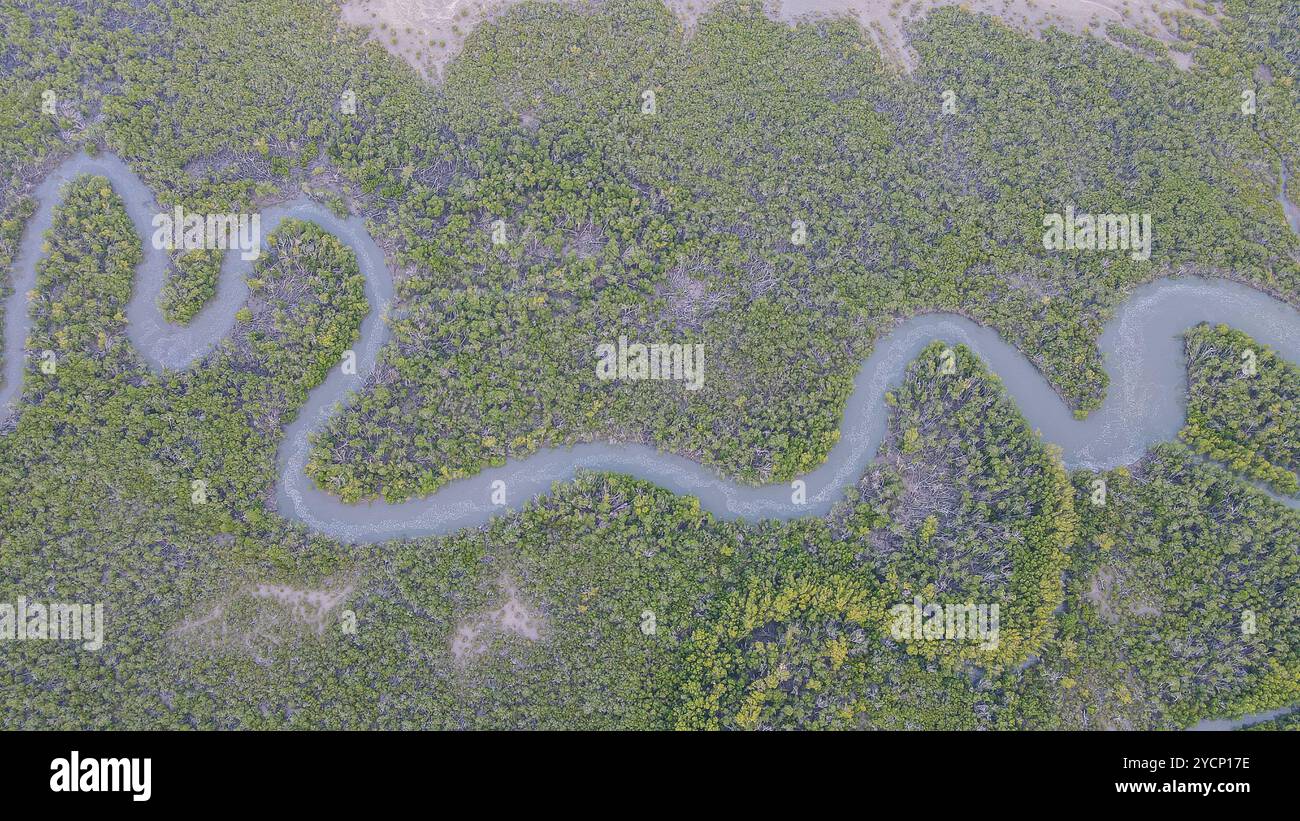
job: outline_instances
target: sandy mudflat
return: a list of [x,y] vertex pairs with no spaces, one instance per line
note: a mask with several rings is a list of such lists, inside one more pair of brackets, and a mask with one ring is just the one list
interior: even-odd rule
[[[1175,39],[1166,22],[1171,11],[1200,13],[1188,8],[1183,0],[768,0],[765,7],[772,18],[792,22],[811,16],[846,15],[857,19],[885,54],[896,63],[910,69],[915,60],[904,35],[904,24],[939,6],[954,5],[1000,17],[1011,26],[1034,33],[1050,26],[1078,33],[1090,32],[1103,37],[1106,24],[1116,22],[1170,43]],[[372,37],[413,66],[425,78],[436,82],[446,65],[459,51],[467,35],[482,21],[500,13],[521,0],[344,0],[341,17],[346,24],[369,28]],[[688,34],[694,27],[696,18],[719,0],[666,0],[666,4],[679,16]],[[1190,57],[1171,51],[1171,57],[1184,69],[1189,65]],[[584,5],[589,0],[551,0]]]
[[482,614],[458,626],[453,638],[450,652],[457,662],[463,662],[486,651],[488,647],[487,634],[492,632],[513,633],[531,641],[538,641],[541,636],[541,617],[526,606],[513,582],[504,576],[498,583],[505,597],[505,602],[501,607]]

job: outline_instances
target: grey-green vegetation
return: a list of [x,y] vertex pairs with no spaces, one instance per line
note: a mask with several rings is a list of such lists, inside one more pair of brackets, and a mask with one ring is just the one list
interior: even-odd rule
[[1292,494],[1300,493],[1300,482],[1296,474],[1300,467],[1300,366],[1284,361],[1245,334],[1223,326],[1211,327],[1202,325],[1187,333],[1186,345],[1189,367],[1189,400],[1187,425],[1179,435],[1195,449],[1254,478],[1270,483],[1280,492]]
[[[1131,287],[1175,270],[1237,278],[1300,305],[1300,245],[1274,200],[1281,167],[1300,167],[1300,6],[1278,0],[1227,0],[1220,26],[1179,19],[1195,67],[1183,73],[1139,36],[1120,38],[1132,51],[1050,30],[1040,41],[954,8],[936,12],[912,30],[919,68],[901,75],[847,22],[778,26],[739,2],[716,9],[689,40],[658,0],[612,0],[584,10],[529,3],[476,30],[440,87],[429,87],[316,0],[103,2],[0,1],[0,268],[8,265],[41,172],[73,149],[109,149],[126,159],[168,207],[237,211],[301,191],[367,217],[399,272],[393,344],[367,391],[324,430],[309,469],[344,500],[405,499],[544,445],[600,438],[652,442],[748,482],[787,481],[826,457],[859,359],[900,316],[938,309],[968,313],[1022,348],[1080,414],[1097,406],[1107,388],[1095,341],[1107,316]],[[1294,368],[1261,354],[1259,383],[1226,384],[1215,347],[1235,343],[1231,329],[1189,333],[1189,445],[1163,444],[1130,470],[1067,475],[974,356],[959,348],[956,378],[934,379],[934,349],[918,358],[894,393],[881,455],[847,500],[825,519],[749,524],[714,521],[692,501],[626,477],[590,473],[480,530],[366,546],[333,543],[285,522],[273,510],[274,452],[285,423],[353,338],[365,304],[352,253],[312,224],[285,222],[255,273],[250,303],[231,337],[192,371],[153,375],[129,346],[122,323],[139,243],[110,185],[82,177],[58,208],[33,302],[33,349],[59,352],[56,374],[29,369],[19,414],[0,436],[0,599],[105,602],[109,639],[98,653],[51,642],[0,642],[0,727],[674,727],[1045,728],[1168,727],[1295,704],[1300,693],[1300,518],[1232,471],[1295,488]],[[590,352],[617,335],[705,343],[711,372],[704,390],[597,382]],[[1044,252],[1041,217],[1068,205],[1091,212],[1151,211],[1157,230],[1151,259]],[[887,610],[919,595],[940,603],[997,602],[1003,610],[998,648],[897,640]],[[214,290],[216,256],[179,256],[161,307],[177,322],[194,317]],[[490,616],[514,592],[538,629],[536,640]],[[1257,90],[1258,113],[1241,116],[1245,87]],[[1094,479],[1108,481],[1107,504],[1089,502]],[[508,244],[491,244],[494,219],[506,220]],[[793,220],[808,225],[808,243],[791,242]]]

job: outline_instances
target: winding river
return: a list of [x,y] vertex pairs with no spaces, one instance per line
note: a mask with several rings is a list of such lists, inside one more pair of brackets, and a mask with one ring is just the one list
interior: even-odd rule
[[[880,339],[860,368],[841,423],[841,439],[822,466],[805,476],[806,502],[795,505],[789,485],[750,486],[737,484],[686,458],[660,452],[648,446],[601,442],[549,449],[447,484],[430,497],[397,503],[346,504],[317,488],[305,472],[311,434],[361,387],[389,333],[384,317],[393,298],[393,283],[383,255],[358,216],[343,218],[302,197],[262,211],[263,243],[285,217],[311,221],[349,245],[356,254],[370,307],[356,345],[357,373],[349,376],[335,367],[288,427],[279,450],[276,498],[280,513],[332,538],[356,543],[440,533],[478,524],[549,491],[553,483],[571,479],[579,469],[620,472],[648,480],[675,493],[697,496],[703,508],[724,519],[788,518],[824,514],[863,473],[883,438],[887,416],[884,393],[899,382],[907,365],[934,339],[967,345],[996,372],[1030,424],[1061,449],[1067,468],[1105,469],[1136,462],[1152,444],[1173,439],[1185,421],[1186,377],[1181,332],[1201,321],[1224,322],[1247,333],[1291,361],[1300,362],[1300,311],[1257,290],[1231,281],[1193,278],[1165,279],[1137,288],[1104,329],[1099,345],[1112,382],[1105,403],[1085,420],[1077,420],[1036,368],[992,330],[957,315],[937,313],[910,317]],[[127,312],[129,338],[154,370],[186,368],[211,351],[230,330],[247,296],[246,277],[254,264],[231,251],[224,259],[215,298],[186,328],[167,324],[156,305],[168,270],[167,254],[147,242]],[[27,362],[23,345],[31,323],[25,295],[34,287],[36,264],[64,184],[83,172],[108,177],[142,237],[152,236],[151,218],[161,211],[143,182],[115,155],[68,158],[35,191],[38,208],[26,228],[16,260],[14,290],[6,305],[4,379],[0,392],[0,415],[11,414]],[[498,480],[505,482],[506,506],[492,504],[492,488]],[[1300,230],[1300,214],[1280,195],[1293,226]],[[1296,499],[1277,497],[1292,507],[1300,507]]]
[[[384,317],[393,299],[393,283],[383,255],[359,217],[341,218],[303,197],[262,211],[263,239],[286,217],[312,221],[350,246],[357,257],[370,307],[356,345],[357,374],[347,375],[337,368],[314,390],[286,432],[278,453],[276,497],[280,513],[332,538],[353,542],[373,542],[397,537],[436,534],[485,523],[490,518],[549,491],[553,482],[570,480],[580,468],[631,474],[677,493],[697,496],[703,508],[724,519],[788,518],[824,514],[863,473],[883,438],[887,414],[884,393],[899,382],[907,365],[934,339],[967,345],[996,372],[1029,423],[1061,448],[1067,468],[1104,469],[1135,462],[1152,444],[1173,439],[1185,421],[1186,376],[1181,333],[1201,321],[1222,322],[1246,332],[1290,361],[1300,362],[1300,311],[1257,290],[1231,281],[1193,278],[1165,279],[1137,288],[1104,329],[1099,345],[1112,382],[1104,405],[1079,422],[1032,364],[990,329],[952,314],[925,314],[904,321],[879,340],[860,368],[841,423],[841,439],[822,466],[806,476],[806,503],[794,505],[788,485],[744,486],[725,480],[697,463],[644,446],[598,442],[542,451],[448,484],[431,496],[398,504],[379,502],[349,505],[319,490],[305,473],[310,435],[362,386],[389,334]],[[0,420],[12,414],[27,364],[25,341],[31,325],[26,294],[33,289],[42,243],[64,185],[79,174],[94,173],[109,178],[142,238],[152,236],[151,219],[160,211],[151,192],[119,158],[79,154],[50,172],[34,193],[38,208],[28,223],[14,265],[14,291],[5,308],[3,384],[0,388]],[[247,296],[246,277],[254,265],[230,251],[224,259],[215,298],[186,328],[167,324],[156,305],[168,270],[168,256],[147,242],[127,312],[129,338],[152,369],[185,369],[211,351],[230,330]],[[1279,199],[1293,228],[1300,233],[1300,210],[1286,200],[1284,172]],[[505,481],[507,505],[493,505],[490,491],[497,480]],[[1296,499],[1277,497],[1291,507],[1300,507]]]

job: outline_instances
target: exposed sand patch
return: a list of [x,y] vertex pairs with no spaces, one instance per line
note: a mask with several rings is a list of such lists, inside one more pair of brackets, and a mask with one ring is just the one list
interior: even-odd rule
[[471,657],[480,655],[488,649],[487,637],[493,633],[512,633],[536,642],[541,636],[541,616],[531,612],[523,602],[514,583],[504,577],[498,582],[506,597],[505,603],[499,608],[485,612],[458,626],[452,640],[451,653],[459,664]]
[[[1182,12],[1204,17],[1203,13],[1186,5],[1186,0],[756,0],[771,18],[792,23],[810,17],[846,16],[856,19],[890,61],[909,70],[916,64],[916,54],[907,43],[903,27],[936,8],[953,5],[999,17],[1009,25],[1034,34],[1052,26],[1074,33],[1090,33],[1106,40],[1105,26],[1116,22],[1167,43],[1176,42],[1172,12]],[[343,0],[341,18],[345,24],[370,28],[372,38],[403,59],[426,79],[437,82],[474,27],[524,0]],[[677,15],[688,35],[695,30],[698,18],[721,0],[665,0],[665,4]],[[1190,67],[1191,56],[1171,51],[1169,56],[1182,68]],[[599,5],[598,0],[546,0],[591,6]]]
[[[210,646],[217,645],[241,650],[248,653],[260,664],[269,664],[271,650],[302,632],[302,627],[307,627],[320,636],[336,621],[331,615],[354,591],[353,583],[335,585],[327,582],[325,587],[316,589],[261,583],[242,588],[212,607],[205,615],[184,619],[167,634],[171,638]],[[258,605],[258,601],[274,602],[274,606]]]
[[[917,56],[907,43],[904,27],[939,7],[958,6],[972,12],[989,14],[1022,31],[1038,34],[1050,27],[1077,34],[1089,34],[1109,41],[1105,29],[1108,24],[1117,23],[1167,43],[1176,42],[1172,12],[1179,11],[1204,16],[1188,8],[1181,0],[782,0],[776,18],[790,22],[814,16],[845,15],[856,18],[889,60],[910,70],[915,67]],[[1170,51],[1170,57],[1184,70],[1191,65],[1191,56]]]
[[350,596],[353,590],[353,584],[348,584],[336,590],[322,589],[298,589],[282,585],[257,584],[250,593],[253,598],[271,598],[290,608],[291,619],[315,628],[318,633],[322,633],[327,625],[327,615]]
[[371,36],[391,52],[405,60],[428,80],[440,79],[445,64],[460,50],[465,38],[478,23],[512,4],[513,0],[343,0],[340,19],[346,24],[370,28]]
[[1100,567],[1091,580],[1089,593],[1085,597],[1097,607],[1100,615],[1104,620],[1110,623],[1117,623],[1120,617],[1115,613],[1112,601],[1112,592],[1115,581],[1115,572],[1107,567]]
[[1118,623],[1123,614],[1141,619],[1162,616],[1164,611],[1156,602],[1143,595],[1138,591],[1131,590],[1125,579],[1121,578],[1113,567],[1103,566],[1096,571],[1090,582],[1090,589],[1084,596],[1098,608],[1099,615],[1106,621],[1113,624]]
[[[480,24],[525,0],[343,0],[340,17],[345,24],[369,28],[372,37],[391,52],[405,60],[427,80],[438,81],[447,65],[462,48],[466,37]],[[691,30],[699,13],[713,4],[716,0],[666,0],[666,4],[682,19],[685,29]],[[598,6],[598,0],[546,0],[582,6]]]
[[193,619],[183,619],[181,623],[171,631],[171,635],[184,635],[200,628],[221,618],[224,613],[224,608],[220,605],[216,605],[208,615]]

